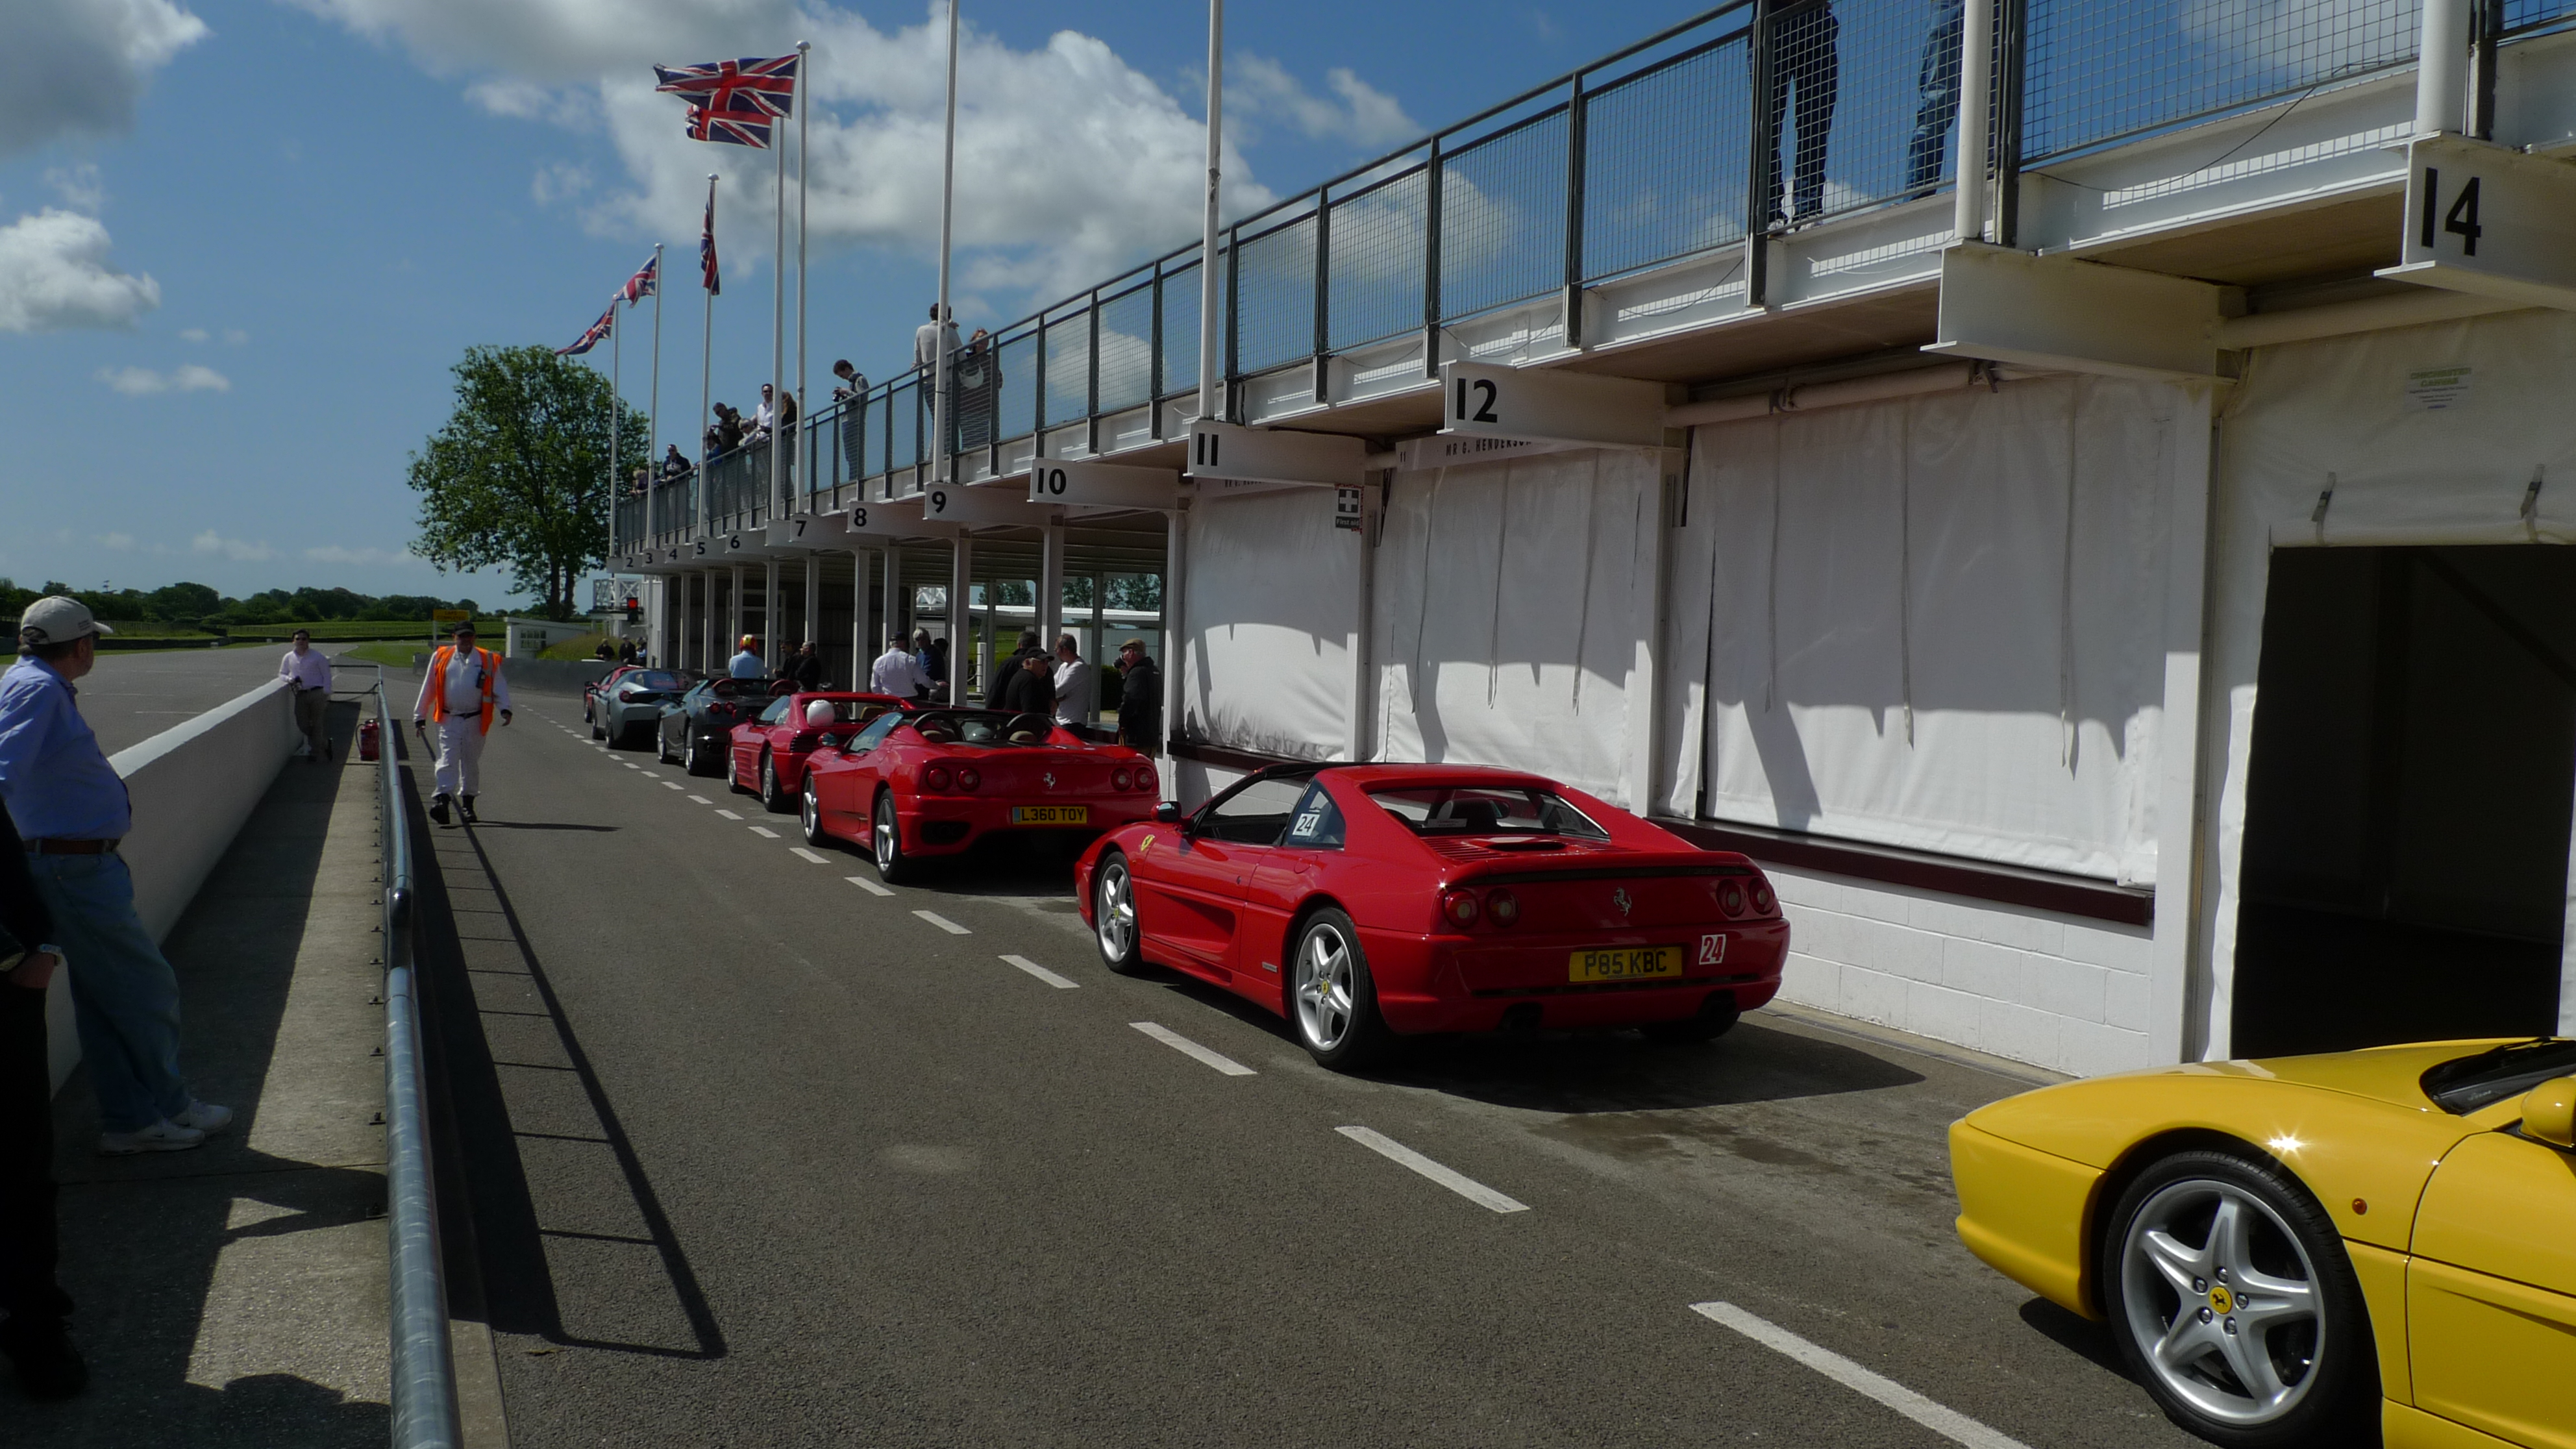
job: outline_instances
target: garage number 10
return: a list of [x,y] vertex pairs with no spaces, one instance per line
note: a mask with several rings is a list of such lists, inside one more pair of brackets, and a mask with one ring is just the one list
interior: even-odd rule
[[2460,236],[2462,255],[2476,257],[2483,229],[2479,220],[2481,179],[2472,175],[2458,189],[2446,211],[2441,206],[2440,170],[2427,166],[2424,172],[2419,224],[2419,246],[2428,251],[2437,248],[2437,214],[2440,234]]
[[1062,468],[1039,468],[1034,472],[1039,491],[1049,496],[1060,498],[1067,492],[1067,471]]

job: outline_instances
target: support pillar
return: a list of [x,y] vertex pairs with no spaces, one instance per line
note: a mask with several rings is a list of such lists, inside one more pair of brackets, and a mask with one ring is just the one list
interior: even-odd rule
[[1061,631],[1065,560],[1065,529],[1061,517],[1049,517],[1041,527],[1040,576],[1036,583],[1035,622],[1043,648],[1051,651]]
[[[1160,738],[1145,746],[1148,753],[1159,757],[1165,753],[1167,741],[1180,731],[1185,648],[1183,599],[1186,587],[1187,499],[1167,515],[1167,554],[1161,604],[1163,653],[1160,663],[1164,696]],[[1167,767],[1160,771],[1163,798],[1178,800],[1176,771]]]
[[2194,387],[2173,425],[2177,441],[2169,494],[2162,723],[2157,744],[2157,869],[2148,975],[2148,1065],[2199,1060],[2215,1043],[2206,1016],[2208,993],[2197,986],[2209,970],[2211,927],[2203,896],[2216,896],[2216,852],[2210,848],[2204,808],[2211,794],[2205,757],[2212,729],[2203,695],[2210,661],[2206,608],[2210,537],[2213,392]]
[[971,702],[974,693],[968,682],[974,670],[965,653],[972,622],[969,600],[972,558],[972,538],[961,531],[953,540],[946,623],[949,646],[947,665],[947,700],[952,706]]
[[802,641],[814,643],[819,655],[822,649],[822,617],[821,602],[823,571],[820,553],[809,553],[805,559]]
[[727,627],[723,641],[725,657],[729,659],[739,649],[739,641],[745,633],[744,602],[745,569],[738,564],[732,567],[727,599]]
[[781,613],[780,602],[781,563],[773,557],[764,563],[764,591],[762,604],[760,636],[763,663],[774,672],[781,663],[778,635],[778,621]]
[[709,675],[718,672],[718,662],[715,650],[718,592],[717,575],[713,569],[697,570],[696,587],[700,592],[697,624],[698,646],[698,668]]
[[879,636],[890,641],[905,625],[902,594],[902,555],[900,547],[889,545],[881,551],[880,605]]

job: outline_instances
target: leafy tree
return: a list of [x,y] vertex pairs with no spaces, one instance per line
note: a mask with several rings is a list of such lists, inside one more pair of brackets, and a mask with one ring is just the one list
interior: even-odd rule
[[506,565],[517,591],[540,600],[546,618],[567,619],[576,611],[575,587],[606,555],[612,477],[608,457],[612,406],[622,410],[619,477],[648,461],[643,417],[616,401],[607,376],[540,347],[471,347],[454,369],[457,404],[448,422],[411,459],[407,483],[422,495],[417,553],[446,570]]

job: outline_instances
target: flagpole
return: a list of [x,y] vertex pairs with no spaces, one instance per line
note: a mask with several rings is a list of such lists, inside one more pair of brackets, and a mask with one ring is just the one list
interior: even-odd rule
[[799,195],[798,240],[797,399],[799,433],[797,459],[803,491],[810,497],[814,488],[813,451],[810,445],[811,400],[807,390],[808,254],[807,236],[808,142],[812,98],[809,66],[811,43],[799,40],[797,47],[799,58],[797,81],[797,135]]
[[[945,106],[945,136],[937,310],[933,318],[934,356],[933,441],[934,478],[944,483],[953,481],[953,461],[949,435],[950,351],[947,340],[950,328],[950,301],[957,96],[957,71],[960,0],[947,0],[949,14]],[[967,600],[952,568],[951,596],[947,604],[948,630],[953,637],[955,653],[949,668],[950,703],[966,701],[964,655]]]
[[1198,412],[1202,418],[1218,419],[1225,414],[1219,398],[1221,349],[1224,321],[1221,309],[1223,297],[1217,267],[1219,239],[1223,0],[1210,0],[1209,15],[1206,107],[1207,114],[1206,173],[1203,224]]
[[[705,319],[702,335],[701,433],[699,455],[698,486],[700,523],[703,528],[712,529],[713,502],[708,473],[711,456],[705,442],[712,420],[710,400],[713,290],[705,287],[702,274],[702,289],[705,299]],[[707,231],[711,240],[718,173],[708,173],[709,187]]]
[[656,457],[650,450],[650,443],[659,440],[658,385],[663,281],[659,264],[662,258],[663,245],[657,242],[653,262],[655,317],[653,331],[651,381],[648,397],[648,468],[657,468]]
[[623,299],[621,293],[613,294],[608,307],[609,329],[612,342],[612,376],[611,445],[609,457],[610,490],[609,498],[613,520],[625,481],[622,476],[621,458],[622,384],[622,326],[618,323],[617,310]]
[[[784,364],[784,227],[785,127],[772,126],[771,142],[776,166],[776,199],[773,284],[773,339],[770,459],[772,466],[772,518],[782,515],[788,503],[784,465],[785,445],[778,419],[783,410]],[[770,664],[776,664],[775,631],[764,616],[764,651]]]

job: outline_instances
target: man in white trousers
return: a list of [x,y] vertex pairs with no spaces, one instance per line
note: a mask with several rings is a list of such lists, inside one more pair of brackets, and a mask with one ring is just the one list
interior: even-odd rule
[[437,824],[447,825],[449,801],[455,799],[462,823],[478,821],[475,803],[479,785],[479,757],[495,714],[505,727],[511,722],[510,696],[497,654],[477,648],[471,622],[456,627],[452,644],[434,652],[415,710],[415,729],[436,722],[435,793],[428,813]]

